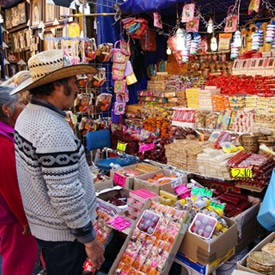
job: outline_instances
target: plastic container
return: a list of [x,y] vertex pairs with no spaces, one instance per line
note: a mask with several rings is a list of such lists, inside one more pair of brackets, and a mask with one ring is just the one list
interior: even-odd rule
[[201,213],[197,213],[192,222],[189,228],[189,232],[198,236],[205,239],[209,239],[213,236],[212,235],[217,223],[217,219],[208,215]]
[[157,227],[158,224],[161,217],[159,214],[150,210],[145,210],[139,220],[136,227],[141,231],[149,235],[152,235]]

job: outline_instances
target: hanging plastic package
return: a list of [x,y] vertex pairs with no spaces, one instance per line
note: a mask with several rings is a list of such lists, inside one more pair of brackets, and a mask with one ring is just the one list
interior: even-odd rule
[[186,31],[189,32],[198,32],[199,28],[199,26],[200,18],[198,17],[194,17],[192,21],[191,19],[191,21],[186,23]]
[[185,5],[184,6],[182,11],[182,15],[181,22],[183,22],[183,23],[192,21],[194,17],[195,5],[196,4],[187,4]]
[[126,78],[126,82],[128,86],[136,83],[137,81],[137,79],[133,70],[133,68],[131,63],[132,62],[128,60],[126,64],[126,68],[124,74]]
[[256,23],[257,29],[255,33],[253,34],[252,39],[252,45],[251,50],[254,51],[259,51],[260,49],[260,47],[262,47],[264,43],[264,32],[261,28],[261,23]]
[[97,54],[97,47],[96,43],[95,38],[93,38],[89,39],[86,43],[85,41],[85,54],[88,61],[91,61],[95,59]]
[[117,115],[121,115],[125,113],[126,103],[120,102],[115,102],[114,105],[114,114]]
[[231,5],[228,9],[226,21],[225,28],[224,27],[224,32],[235,32],[237,30],[238,20],[238,15],[236,14],[231,13],[230,15],[230,11],[232,7]]
[[275,202],[274,198],[275,190],[275,170],[273,170],[271,178],[268,186],[258,213],[257,218],[258,221],[266,230],[271,231],[275,231]]
[[116,115],[113,108],[111,112],[111,117],[112,123],[117,123],[117,124],[122,122],[122,117],[119,113],[119,115]]
[[128,86],[132,85],[136,83],[137,83],[137,79],[134,73],[133,71],[133,73],[127,76],[126,77],[126,82]]
[[250,3],[248,9],[248,15],[251,15],[253,12],[254,10],[257,14],[259,12],[260,2],[260,0],[250,0]]
[[270,44],[271,43],[274,41],[275,37],[275,20],[272,20],[270,24],[267,25],[266,31],[265,42]]

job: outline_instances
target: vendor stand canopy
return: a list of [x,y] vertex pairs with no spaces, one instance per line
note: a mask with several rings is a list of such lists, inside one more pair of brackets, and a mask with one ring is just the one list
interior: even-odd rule
[[200,18],[200,31],[206,31],[206,24],[210,17],[214,20],[214,24],[219,27],[215,31],[221,31],[228,13],[233,11],[239,15],[239,26],[245,26],[251,23],[255,23],[259,20],[267,22],[268,21],[275,16],[275,6],[273,0],[263,0],[259,1],[259,11],[257,12],[253,11],[249,12],[249,6],[258,1],[254,0],[196,0],[192,1],[182,0],[157,0],[153,1],[143,0],[126,0],[119,5],[122,15],[138,15],[155,12],[160,12],[163,24],[174,26],[176,25],[177,16],[181,14],[184,5],[187,4],[194,3],[199,14]]

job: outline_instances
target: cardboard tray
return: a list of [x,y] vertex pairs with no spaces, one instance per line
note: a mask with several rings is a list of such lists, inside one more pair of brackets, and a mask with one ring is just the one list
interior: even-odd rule
[[251,252],[256,251],[261,251],[261,248],[266,244],[270,242],[274,241],[275,237],[275,232],[273,232],[270,234],[265,238],[257,245],[247,254],[239,261],[237,263],[237,269],[240,270],[248,272],[255,274],[263,274],[261,273],[260,273],[247,267],[246,265],[248,256],[249,256]]
[[[179,248],[181,244],[185,234],[188,228],[189,221],[189,217],[186,222],[182,224],[181,230],[176,239],[174,242],[173,246],[169,253],[169,256],[166,261],[164,269],[161,271],[160,275],[168,275],[171,267],[174,261]],[[132,234],[138,222],[137,220],[133,225],[133,226],[120,250],[120,251],[115,260],[108,273],[108,275],[112,275],[115,274],[115,271],[125,250],[127,247],[129,242],[132,237]],[[143,210],[144,212],[149,206],[150,202],[149,201],[145,203]]]

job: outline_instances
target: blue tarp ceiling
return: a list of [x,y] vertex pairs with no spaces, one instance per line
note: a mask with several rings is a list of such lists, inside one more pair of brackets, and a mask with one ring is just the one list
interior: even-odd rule
[[153,1],[143,0],[127,0],[127,1],[121,4],[120,3],[120,8],[122,12],[122,13],[127,14],[133,14],[131,15],[147,12],[151,12],[166,8],[174,4],[181,2],[186,2],[183,0],[157,0]]
[[21,2],[25,2],[21,0],[0,0],[0,6],[3,8],[8,8],[14,6],[19,3]]

